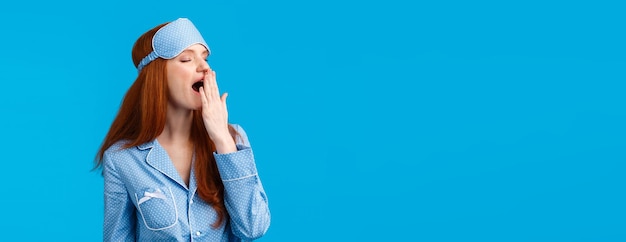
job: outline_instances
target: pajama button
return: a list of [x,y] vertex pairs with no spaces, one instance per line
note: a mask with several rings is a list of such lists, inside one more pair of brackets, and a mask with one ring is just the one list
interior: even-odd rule
[[196,232],[196,235],[199,236],[201,235],[201,232],[197,231],[199,232]]

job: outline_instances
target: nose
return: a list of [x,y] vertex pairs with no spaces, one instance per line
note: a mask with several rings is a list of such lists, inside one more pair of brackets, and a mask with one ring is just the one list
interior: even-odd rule
[[199,72],[205,72],[209,70],[210,70],[210,65],[209,67],[208,62],[203,59],[200,59],[199,62],[197,70]]

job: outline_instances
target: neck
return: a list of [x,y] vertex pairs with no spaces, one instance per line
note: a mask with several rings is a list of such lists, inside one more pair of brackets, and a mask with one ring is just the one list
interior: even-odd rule
[[160,143],[171,144],[188,144],[190,140],[190,136],[191,128],[193,117],[193,110],[187,110],[177,109],[168,104],[165,128],[157,138]]

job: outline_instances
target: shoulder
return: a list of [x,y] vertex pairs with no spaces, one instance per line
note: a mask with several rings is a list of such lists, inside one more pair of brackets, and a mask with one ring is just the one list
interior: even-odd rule
[[115,143],[108,148],[104,153],[103,162],[105,166],[110,165],[117,166],[130,163],[132,163],[127,161],[138,160],[144,160],[149,150],[152,146],[153,141],[148,142],[144,144],[138,146],[126,147],[127,141],[122,140]]
[[111,157],[115,156],[122,155],[129,152],[133,149],[136,149],[136,147],[125,148],[127,141],[121,140],[123,141],[118,141],[112,145],[107,149],[106,149],[104,153],[105,157],[111,158]]

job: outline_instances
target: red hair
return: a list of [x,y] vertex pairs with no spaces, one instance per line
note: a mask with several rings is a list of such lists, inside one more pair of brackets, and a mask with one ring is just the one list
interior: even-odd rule
[[[126,94],[117,115],[112,124],[97,154],[96,161],[96,169],[102,166],[104,152],[116,142],[125,141],[124,148],[134,147],[153,140],[163,131],[166,121],[166,114],[168,99],[166,60],[157,58],[142,69],[137,78]],[[200,110],[194,110],[190,139],[194,143],[195,161],[195,172],[199,196],[214,208],[218,216],[217,221],[211,226],[218,227],[225,219],[227,214],[224,202],[224,189],[213,153],[216,149],[206,131]],[[156,32],[167,23],[158,26],[143,34],[135,43],[132,50],[132,58],[135,66],[152,51],[152,39]],[[234,138],[238,135],[234,128],[229,125],[229,129]]]

